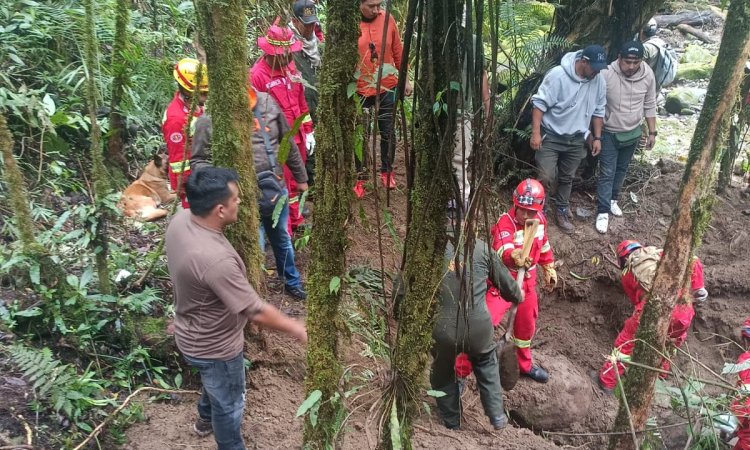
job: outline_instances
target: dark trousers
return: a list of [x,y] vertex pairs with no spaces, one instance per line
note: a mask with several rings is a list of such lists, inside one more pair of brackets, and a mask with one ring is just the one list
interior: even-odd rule
[[[434,345],[431,351],[433,359],[430,375],[430,382],[432,389],[444,392],[444,396],[436,399],[440,415],[447,427],[452,428],[460,426],[461,414],[460,397],[455,372],[456,356],[462,352],[466,353],[476,376],[481,402],[486,415],[490,418],[500,416],[504,414],[498,363],[494,338],[494,331],[489,313],[486,309],[479,311],[469,311],[467,317],[457,310],[441,309],[440,318],[433,331]],[[458,314],[458,330],[456,327]]]
[[603,130],[602,137],[602,148],[599,158],[599,175],[597,193],[597,209],[599,214],[605,213],[609,213],[611,208],[610,201],[617,199],[627,173],[628,168],[638,144],[638,140],[626,143],[621,143],[617,141],[614,134]]
[[[379,112],[377,120],[378,131],[380,135],[381,173],[385,173],[392,172],[392,162],[389,149],[389,145],[391,137],[391,124],[392,124],[395,102],[395,95],[391,92],[385,92],[380,94],[380,99]],[[355,157],[355,164],[358,174],[367,172],[368,160],[370,145],[367,138],[363,144],[362,161]],[[360,97],[360,102],[362,109],[369,108],[374,108],[377,96]],[[364,130],[371,130],[371,124],[364,123]],[[370,133],[365,133],[366,137]]]
[[558,209],[567,209],[571,192],[574,175],[581,161],[586,156],[583,134],[572,137],[566,137],[554,134],[542,129],[543,140],[541,148],[536,151],[535,158],[539,175],[539,179],[542,183],[549,198],[556,180],[557,184],[557,190],[553,199]]

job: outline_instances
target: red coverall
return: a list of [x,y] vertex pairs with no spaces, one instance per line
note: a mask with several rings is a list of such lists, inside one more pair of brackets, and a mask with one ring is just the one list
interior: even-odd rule
[[[739,379],[737,383],[738,387],[744,391],[735,401],[731,407],[731,411],[735,416],[739,422],[739,426],[736,434],[739,439],[733,450],[750,450],[750,369],[739,372]],[[737,364],[740,364],[750,359],[750,351],[742,354],[738,359]]]
[[[185,128],[191,105],[183,101],[178,90],[173,99],[168,106],[163,116],[162,125],[162,131],[167,147],[169,163],[169,179],[172,190],[177,190],[179,174],[182,167],[183,155],[185,148]],[[183,208],[189,208],[185,195],[184,186],[185,181],[191,172],[190,167],[190,151],[186,156],[184,167],[183,186],[179,194]],[[202,106],[197,106],[192,123],[203,114],[204,110]]]
[[[514,327],[514,334],[520,371],[525,373],[531,369],[532,361],[530,349],[530,343],[535,330],[535,326],[538,315],[538,299],[536,289],[537,265],[546,265],[554,262],[553,252],[547,238],[546,227],[546,217],[542,214],[537,214],[540,224],[529,255],[534,264],[528,270],[523,283],[524,300],[518,307]],[[510,254],[516,248],[523,248],[524,232],[524,226],[516,223],[515,207],[508,212],[502,215],[491,231],[493,238],[493,247],[514,276],[518,269]],[[492,319],[493,325],[497,326],[505,313],[513,305],[500,297],[496,288],[489,287],[486,297],[487,305]],[[458,377],[466,377],[471,371],[471,364],[462,353],[457,359],[456,370]]]
[[[638,282],[632,272],[626,269],[623,273],[621,279],[624,291],[635,307],[633,315],[625,321],[624,328],[618,335],[615,342],[615,351],[625,360],[617,365],[617,369],[622,377],[635,344],[635,336],[647,293]],[[667,335],[675,347],[680,347],[686,338],[688,330],[695,313],[692,306],[679,304],[673,310]],[[600,372],[600,381],[603,386],[612,389],[617,385],[617,377],[612,367],[612,363],[607,359]],[[704,287],[703,266],[700,260],[695,256],[691,278],[691,290],[694,291]],[[669,370],[670,366],[669,360],[663,359],[662,369]],[[660,374],[661,379],[665,378],[666,374]]]
[[[301,81],[302,77],[292,61],[287,67],[280,69],[273,69],[262,56],[251,69],[251,84],[257,91],[268,93],[280,106],[290,126],[301,116],[306,115],[301,124],[298,133],[293,136],[304,163],[307,159],[305,135],[313,131],[309,110],[304,95],[304,87]],[[304,223],[304,219],[301,215],[299,209],[299,198],[297,188],[297,183],[291,171],[285,164],[284,169],[285,180],[289,191],[289,201],[290,207],[288,231],[291,235],[296,228]]]

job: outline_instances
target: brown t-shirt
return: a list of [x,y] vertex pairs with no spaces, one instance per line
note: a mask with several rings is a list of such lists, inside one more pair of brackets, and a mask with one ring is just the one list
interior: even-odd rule
[[174,287],[175,307],[175,338],[179,350],[187,356],[204,359],[227,360],[237,356],[242,350],[244,342],[243,329],[248,320],[241,312],[249,308],[253,311],[261,311],[265,304],[247,280],[245,264],[222,233],[202,226],[193,220],[190,210],[183,210],[175,215],[169,224],[166,235],[166,249],[169,273]]

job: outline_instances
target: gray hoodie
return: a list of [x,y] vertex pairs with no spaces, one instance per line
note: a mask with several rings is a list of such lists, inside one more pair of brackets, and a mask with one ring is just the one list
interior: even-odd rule
[[644,117],[651,118],[656,117],[656,81],[652,70],[644,60],[638,70],[630,77],[626,77],[620,70],[619,62],[616,60],[609,65],[609,69],[604,75],[607,87],[607,102],[603,130],[614,133],[632,131],[640,126]]
[[606,85],[603,75],[599,74],[592,80],[582,79],[575,73],[575,64],[577,60],[582,58],[583,51],[569,52],[562,58],[561,65],[552,69],[546,74],[542,83],[537,92],[531,99],[532,105],[543,112],[542,127],[558,135],[569,136],[579,133],[583,133],[585,138],[589,133],[589,127],[592,116],[603,118],[605,114],[606,96]]

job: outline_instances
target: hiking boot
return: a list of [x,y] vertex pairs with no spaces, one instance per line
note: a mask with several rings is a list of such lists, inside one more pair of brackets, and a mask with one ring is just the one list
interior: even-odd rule
[[291,287],[285,284],[284,288],[284,292],[299,300],[304,301],[307,297],[307,293],[302,285],[295,287]]
[[353,189],[356,196],[360,199],[364,196],[365,192],[365,188],[364,186],[366,182],[366,181],[362,180],[358,180],[355,185]]
[[530,370],[526,373],[522,373],[522,375],[530,378],[535,381],[539,383],[547,383],[549,379],[549,374],[545,370],[538,366],[532,365]]
[[616,200],[611,200],[610,205],[610,211],[613,216],[618,217],[622,217],[623,213]]
[[568,234],[572,234],[574,231],[574,227],[572,223],[570,223],[568,215],[568,207],[562,210],[558,209],[555,214],[555,221],[557,225],[563,233]]
[[599,373],[594,371],[595,372],[591,372],[590,376],[593,382],[599,389],[601,391],[605,394],[609,395],[613,395],[614,391],[614,389],[613,388],[609,388],[603,385],[600,378]]
[[598,232],[602,234],[606,234],[608,229],[609,215],[606,213],[601,213],[597,215],[595,227]]
[[193,430],[198,437],[203,437],[207,436],[213,432],[212,421],[208,419],[199,418],[193,425]]
[[499,430],[504,429],[507,425],[507,417],[504,413],[500,416],[492,417],[490,418],[490,422],[493,427],[495,430]]

